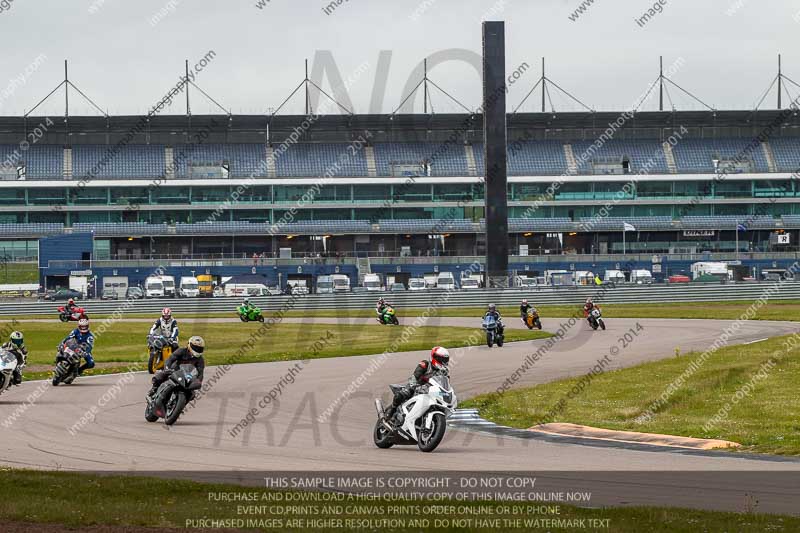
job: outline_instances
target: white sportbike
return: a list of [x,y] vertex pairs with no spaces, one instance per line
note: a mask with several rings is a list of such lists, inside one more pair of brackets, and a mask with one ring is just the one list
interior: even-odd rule
[[[438,447],[444,436],[449,415],[453,413],[457,404],[457,399],[450,383],[448,372],[439,370],[430,377],[427,384],[418,386],[413,397],[408,400],[399,407],[392,420],[386,420],[386,412],[380,399],[375,400],[378,416],[373,435],[376,446],[383,449],[389,448],[394,445],[417,445],[422,452],[432,452]],[[390,385],[393,394],[407,386],[404,385]]]
[[0,348],[0,395],[12,385],[14,371],[17,369],[17,359],[15,355],[8,351]]

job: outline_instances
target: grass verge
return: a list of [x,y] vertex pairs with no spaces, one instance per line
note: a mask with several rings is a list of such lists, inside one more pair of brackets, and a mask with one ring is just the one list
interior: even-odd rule
[[[602,304],[603,314],[608,318],[636,318],[721,319],[734,320],[740,317],[754,302],[749,300],[740,301],[668,303],[650,304]],[[800,321],[800,300],[786,300],[782,301],[770,301],[758,310],[752,320]],[[284,317],[295,318],[370,318],[375,316],[374,309],[339,309],[302,311],[292,310],[285,313]],[[239,302],[232,300],[205,300],[209,305],[209,311],[205,313],[180,313],[178,318],[236,318],[235,309]],[[565,318],[580,310],[581,305],[546,305],[536,306],[545,321],[549,318]],[[439,307],[436,315],[443,317],[481,317],[485,312],[485,307]],[[397,307],[399,317],[413,317],[422,315],[426,309]],[[519,315],[518,306],[500,306],[499,309],[504,316],[515,318]],[[125,318],[155,318],[156,313],[125,313]],[[24,318],[57,319],[55,311],[48,315],[31,315]],[[107,314],[91,313],[92,302],[88,302],[87,306],[93,319],[107,318]],[[535,294],[520,293],[520,299],[527,297],[532,304],[536,305]],[[229,307],[231,311],[225,312],[217,311],[222,307]],[[62,303],[54,304],[53,310]],[[273,313],[267,312],[268,317]]]
[[[273,494],[277,492],[232,485],[211,484],[133,476],[100,476],[84,474],[22,470],[1,470],[0,475],[0,493],[14,496],[0,499],[0,519],[7,524],[21,523],[58,524],[72,528],[99,526],[175,528],[192,527],[192,521],[204,518],[214,519],[275,520],[267,530],[280,531],[294,529],[288,519],[363,519],[402,518],[407,523],[412,519],[455,518],[476,519],[476,514],[468,512],[472,508],[491,509],[491,513],[477,515],[487,521],[500,517],[511,519],[608,520],[607,526],[598,528],[576,527],[557,527],[559,531],[605,530],[624,533],[645,531],[656,532],[735,531],[739,532],[800,531],[800,518],[748,513],[717,512],[648,507],[584,509],[558,504],[558,514],[539,515],[527,513],[526,503],[449,502],[362,500],[343,504],[346,509],[343,514],[334,513],[333,505],[301,503],[308,500],[286,498],[296,492],[283,491],[283,501],[302,502],[276,505],[260,501],[251,504],[233,501],[217,501],[212,494]],[[240,514],[239,505],[263,506],[267,512],[253,516]],[[436,531],[497,531],[496,527],[442,528]],[[345,526],[335,528],[312,528],[318,531],[351,531],[356,529]],[[456,513],[445,514],[430,505],[455,507]],[[541,525],[517,530],[547,530],[552,528]],[[394,531],[412,530],[421,531],[419,527],[400,527]]]
[[[502,395],[492,394],[477,396],[460,406],[478,408],[482,416],[499,424],[526,429],[542,422],[565,422],[612,429],[729,440],[743,444],[741,451],[800,456],[800,397],[797,393],[797,385],[800,381],[800,351],[795,347],[798,340],[795,335],[775,338],[752,344],[719,348],[699,365],[689,366],[702,360],[701,353],[694,352],[629,368],[597,374],[577,393],[573,393],[582,377],[557,381],[529,388],[508,391]],[[662,393],[672,390],[670,385],[680,385],[661,402]]]
[[[207,365],[224,364],[261,326],[269,328],[253,349],[237,360],[242,363],[295,360],[309,358],[323,358],[374,354],[383,352],[395,343],[400,351],[428,350],[435,345],[460,347],[483,342],[483,336],[472,335],[481,329],[440,326],[423,326],[419,328],[311,323],[278,323],[269,327],[258,323],[193,323],[183,322],[180,331],[182,340],[196,334],[205,338]],[[118,367],[125,368],[127,364],[147,362],[146,338],[150,324],[123,321],[115,322],[96,338],[93,354],[97,363],[119,363]],[[23,322],[17,325],[24,333],[29,351],[28,365],[52,365],[57,346],[74,326],[55,322]],[[539,339],[551,336],[548,332],[508,329],[506,335],[507,342]],[[405,329],[412,330],[405,342],[400,342]],[[102,368],[96,373],[107,373],[109,368]],[[0,329],[5,328],[9,322],[0,322]]]

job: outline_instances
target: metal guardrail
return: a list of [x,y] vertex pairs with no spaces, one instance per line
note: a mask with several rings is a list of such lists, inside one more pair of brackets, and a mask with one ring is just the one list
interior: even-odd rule
[[[398,308],[465,307],[483,306],[490,302],[499,305],[518,305],[523,297],[535,305],[556,304],[581,305],[589,295],[601,303],[667,303],[740,300],[753,301],[763,296],[772,300],[800,299],[800,282],[787,281],[731,284],[625,285],[611,285],[576,287],[542,287],[531,289],[429,291],[394,293],[382,292],[294,296],[275,296],[251,298],[254,303],[263,309],[273,311],[283,308],[302,310],[372,309],[378,297],[383,296]],[[241,297],[225,298],[159,299],[136,300],[131,302],[93,300],[77,302],[90,313],[110,314],[116,311],[127,313],[157,313],[167,305],[176,313],[230,312],[233,317]],[[57,306],[64,302],[23,302],[19,301],[0,306],[0,316],[19,316],[42,314],[54,314]],[[296,299],[293,304],[287,304],[291,297]]]

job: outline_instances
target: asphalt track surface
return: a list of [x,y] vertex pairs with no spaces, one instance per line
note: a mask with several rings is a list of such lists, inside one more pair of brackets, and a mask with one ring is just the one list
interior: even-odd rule
[[[390,471],[399,473],[424,470],[469,471],[533,471],[542,484],[562,490],[592,490],[591,505],[655,505],[743,511],[748,497],[758,499],[758,512],[800,514],[800,460],[733,454],[633,448],[622,445],[590,446],[570,441],[500,437],[450,429],[436,453],[424,454],[409,446],[380,450],[371,441],[376,418],[373,397],[391,398],[386,384],[404,381],[427,352],[393,353],[372,371],[370,365],[378,356],[366,356],[233,366],[200,401],[171,428],[144,421],[144,398],[151,378],[145,373],[80,378],[72,385],[53,388],[45,382],[27,382],[0,395],[0,464],[20,468],[121,472],[166,472],[207,481],[243,481],[246,472],[275,471]],[[732,321],[644,319],[610,319],[606,332],[594,332],[581,320],[515,384],[515,388],[584,374],[637,322],[645,329],[631,344],[612,359],[611,369],[674,356],[675,349],[705,351]],[[461,399],[497,389],[544,340],[508,344],[501,349],[484,346],[452,350],[454,388]],[[731,337],[729,343],[751,342],[798,331],[795,323],[750,321]],[[230,432],[296,363],[300,369],[293,382],[285,386],[276,400],[259,410],[254,423],[233,436]],[[320,417],[362,373],[367,375],[361,386],[326,419]],[[368,324],[373,319],[285,319],[294,322]],[[475,327],[479,320],[441,317],[435,324]],[[545,330],[554,331],[568,319],[545,319]],[[507,320],[508,327],[523,327],[517,319]],[[214,374],[215,366],[206,369],[206,381]],[[30,405],[26,398],[38,392],[38,399]],[[8,418],[13,411],[22,412],[17,419]],[[724,478],[720,471],[742,478]]]

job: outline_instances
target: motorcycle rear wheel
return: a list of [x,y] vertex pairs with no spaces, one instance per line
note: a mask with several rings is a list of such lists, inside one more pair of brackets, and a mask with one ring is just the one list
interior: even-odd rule
[[393,446],[394,444],[392,437],[388,430],[384,425],[382,419],[378,419],[373,432],[373,438],[376,446],[381,449],[387,449]]
[[242,315],[239,316],[241,321],[243,322],[247,322],[248,320],[246,316]]
[[444,416],[433,416],[432,427],[430,431],[421,428],[418,434],[418,448],[423,452],[429,453],[435,450],[441,442],[444,436],[446,428],[446,420]]
[[176,392],[172,394],[165,407],[166,411],[164,420],[166,425],[173,425],[178,419],[186,405],[187,399],[183,393],[179,392]]
[[395,325],[399,325],[399,321],[397,317],[396,316],[392,316],[392,323]]
[[67,322],[69,321],[69,317],[66,316],[62,314],[63,315],[59,315],[59,318],[61,322]]

